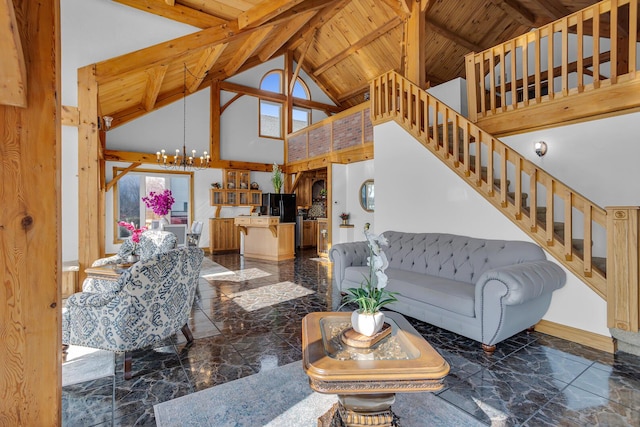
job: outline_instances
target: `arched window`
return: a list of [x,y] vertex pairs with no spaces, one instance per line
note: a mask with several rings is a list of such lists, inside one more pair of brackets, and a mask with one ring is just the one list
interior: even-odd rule
[[[282,103],[268,100],[260,99],[259,104],[259,136],[263,137],[283,139],[283,113],[284,107]],[[284,81],[282,70],[273,70],[266,73],[261,80],[259,89],[282,94],[285,93],[283,85]],[[306,127],[311,123],[311,110],[299,107],[293,107],[293,132]],[[310,93],[308,87],[302,79],[298,77],[294,85],[293,92],[293,97],[310,100]]]

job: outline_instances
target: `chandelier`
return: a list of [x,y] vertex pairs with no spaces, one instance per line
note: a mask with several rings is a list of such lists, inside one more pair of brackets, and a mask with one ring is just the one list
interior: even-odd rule
[[198,170],[209,168],[211,158],[207,151],[204,151],[202,156],[196,156],[196,150],[191,150],[190,155],[187,155],[186,144],[186,79],[187,67],[184,63],[183,80],[183,141],[182,152],[178,149],[175,150],[175,155],[173,156],[167,155],[164,149],[156,152],[157,162],[160,166],[169,169]]

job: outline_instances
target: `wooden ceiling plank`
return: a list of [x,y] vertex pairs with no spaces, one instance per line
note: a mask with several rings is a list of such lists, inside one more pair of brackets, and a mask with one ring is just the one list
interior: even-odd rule
[[228,45],[227,43],[206,47],[204,51],[200,56],[196,68],[187,74],[186,82],[187,90],[191,93],[197,91],[200,85],[213,65],[216,63]]
[[348,4],[352,0],[335,0],[326,6],[320,11],[302,28],[291,38],[288,44],[288,49],[295,50],[305,42],[314,34],[317,29],[328,22]]
[[[227,23],[228,21],[187,6],[176,4],[171,0],[112,0],[115,2],[125,5],[179,22],[203,29]],[[169,4],[170,1],[175,4]]]
[[382,0],[382,4],[383,3],[393,10],[396,16],[403,18],[407,17],[410,13],[410,10],[405,0]]
[[0,61],[0,82],[2,82],[0,89],[0,105],[6,105],[25,108],[27,107],[27,74],[22,45],[12,0],[0,0],[0,26],[3,30],[3,35],[0,39],[0,52],[2,52],[2,61]]
[[557,20],[570,14],[572,12],[568,9],[557,0],[534,0],[534,3],[538,4],[547,14],[550,17],[555,20]]
[[279,27],[277,33],[274,37],[262,47],[258,55],[261,61],[265,62],[271,58],[286,42],[290,40],[292,36],[302,28],[318,11],[310,11],[293,18]]
[[245,40],[242,46],[238,50],[236,54],[227,64],[224,68],[224,70],[227,76],[233,76],[248,58],[252,56],[255,51],[259,48],[261,44],[271,31],[273,30],[274,26],[270,25],[269,26],[263,27],[249,35]]
[[239,29],[258,26],[278,16],[304,0],[265,0],[252,8],[240,14],[237,19]]
[[153,111],[161,87],[168,68],[168,65],[161,65],[156,67],[146,70],[147,76],[147,84],[142,103],[146,111]]
[[317,76],[321,74],[325,71],[348,57],[357,51],[361,49],[399,25],[403,22],[401,18],[396,16],[381,26],[354,43],[350,47],[335,55],[329,60],[317,67],[312,73]]
[[482,47],[476,44],[437,24],[431,21],[427,20],[427,29],[431,30],[436,33],[471,51],[479,52],[484,50]]
[[526,8],[517,0],[502,0],[495,2],[496,6],[503,10],[507,14],[512,17],[516,20],[523,25],[531,27],[535,26],[536,18],[534,14]]
[[175,6],[175,0],[165,0],[165,3],[170,6]]

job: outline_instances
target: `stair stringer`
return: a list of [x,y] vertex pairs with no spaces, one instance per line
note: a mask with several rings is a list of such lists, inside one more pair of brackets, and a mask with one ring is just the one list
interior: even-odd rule
[[[584,213],[585,233],[583,241],[591,241],[591,221],[606,227],[606,211],[593,203],[529,161],[510,147],[488,134],[442,102],[394,72],[389,72],[375,79],[371,85],[371,118],[374,125],[393,120],[438,158],[502,213],[598,295],[606,301],[606,274],[593,267],[590,246],[586,244],[581,255],[572,244],[566,245],[562,242],[574,242],[571,224],[571,208],[577,208]],[[537,184],[543,181],[547,189],[545,219],[539,224],[536,209],[527,209],[522,203],[522,195],[527,194],[532,206],[538,206],[537,191],[532,184],[528,194],[522,187],[522,180],[517,173],[530,175],[530,182]],[[562,194],[566,207],[565,212],[569,220],[561,238],[554,233],[554,195]],[[515,194],[510,199],[507,180],[515,182]],[[509,177],[507,173],[507,163],[511,163],[516,171],[516,177]],[[500,167],[496,168],[494,156],[497,152]],[[482,156],[483,149],[494,154]],[[498,168],[500,177],[493,175]],[[501,182],[497,189],[493,182]],[[480,141],[480,150],[475,144]],[[437,124],[446,122],[447,126]]]

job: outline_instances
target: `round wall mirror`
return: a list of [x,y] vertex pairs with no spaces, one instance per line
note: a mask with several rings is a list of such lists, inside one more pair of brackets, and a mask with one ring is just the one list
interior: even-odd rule
[[367,180],[360,186],[360,203],[363,209],[368,212],[373,212],[375,207],[374,198],[374,180]]

